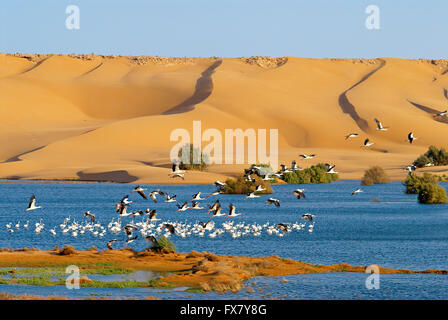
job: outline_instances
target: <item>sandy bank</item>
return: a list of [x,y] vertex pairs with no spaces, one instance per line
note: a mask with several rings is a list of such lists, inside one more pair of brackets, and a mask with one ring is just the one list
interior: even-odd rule
[[[326,266],[309,264],[304,262],[281,258],[276,256],[264,257],[245,257],[217,255],[206,252],[201,253],[193,251],[187,254],[183,253],[172,253],[136,252],[131,250],[89,251],[78,251],[70,255],[59,255],[58,251],[22,250],[7,250],[3,249],[0,253],[0,267],[54,267],[75,264],[86,265],[90,264],[107,263],[119,267],[136,270],[169,271],[169,275],[160,277],[159,285],[185,286],[210,291],[224,292],[229,290],[238,291],[244,287],[243,282],[256,276],[278,276],[311,273],[344,272],[365,272],[365,266],[353,266],[346,264],[339,264]],[[447,270],[437,270],[415,271],[403,269],[380,268],[380,273],[432,273],[447,274]]]

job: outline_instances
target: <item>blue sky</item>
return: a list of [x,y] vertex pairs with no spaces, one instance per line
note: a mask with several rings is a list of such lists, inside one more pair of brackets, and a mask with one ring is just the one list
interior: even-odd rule
[[[258,55],[281,56],[355,58],[397,57],[408,58],[448,58],[448,20],[445,16],[448,11],[448,0],[381,0],[375,1],[353,0],[271,0],[69,0],[15,0],[0,2],[0,52],[42,53],[87,53],[125,55],[198,56],[236,57]],[[72,3],[80,8],[80,30],[68,30],[65,25],[66,16],[65,9]],[[366,7],[373,4],[380,8],[380,30],[369,30],[365,27]]]

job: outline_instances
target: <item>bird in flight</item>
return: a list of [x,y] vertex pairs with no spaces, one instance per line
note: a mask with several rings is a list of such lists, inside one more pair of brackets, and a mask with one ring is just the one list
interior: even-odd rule
[[136,187],[133,190],[133,192],[137,192],[141,197],[147,200],[147,197],[145,193],[143,192],[148,189],[145,189],[139,186]]
[[169,196],[169,194],[165,193],[162,194],[164,195],[166,199],[165,202],[177,202],[177,200],[175,200],[176,196],[177,195]]
[[175,234],[176,231],[173,225],[171,224],[164,224],[162,227],[162,229],[165,228],[172,234]]
[[257,198],[261,196],[255,194],[255,191],[252,192],[248,193],[247,196],[242,200],[245,200],[249,198]]
[[268,200],[267,198],[266,204],[272,205],[273,203],[276,207],[280,207],[280,200],[273,198],[269,198]]
[[332,174],[336,174],[339,172],[334,171],[334,169],[336,165],[331,166],[331,165],[327,163],[325,164],[327,168],[326,174],[327,173]]
[[36,198],[34,194],[30,197],[28,206],[26,210],[25,211],[25,212],[37,209],[42,208],[42,206],[36,206]]
[[302,198],[304,198],[305,200],[306,197],[304,193],[305,189],[297,189],[293,191],[293,193],[296,197],[296,198],[300,200]]
[[382,131],[388,131],[386,130],[390,127],[384,127],[381,122],[377,119],[376,118],[374,119],[377,125],[377,130]]
[[113,239],[107,242],[107,247],[109,250],[113,250],[113,243],[117,241],[116,239]]
[[178,211],[187,211],[185,210],[189,209],[188,204],[188,202],[184,202],[182,205],[178,204],[176,204],[178,208],[177,212]]
[[352,192],[352,195],[356,195],[355,194],[363,192],[364,191],[360,188],[358,188]]
[[315,157],[317,155],[313,154],[308,155],[306,154],[305,154],[298,155],[304,159],[311,159]]
[[92,223],[95,223],[95,214],[93,214],[89,211],[86,211],[84,214],[85,217],[89,217]]
[[358,133],[352,133],[348,134],[346,137],[345,135],[345,140],[350,139],[348,138],[353,138],[358,137]]
[[437,116],[444,117],[447,115],[448,111],[448,110],[445,110],[445,111],[438,113]]
[[226,219],[233,217],[235,217],[241,215],[241,213],[236,213],[236,208],[231,202],[229,205],[229,212],[227,216],[226,215]]
[[276,229],[277,228],[283,232],[285,233],[288,232],[289,228],[288,230],[288,225],[284,223],[280,223],[276,225]]
[[367,138],[366,138],[363,145],[365,147],[369,147],[375,143],[373,142],[369,142],[371,141]]
[[309,221],[309,222],[313,222],[312,221],[315,216],[316,215],[313,215],[309,213],[306,213],[302,215],[302,218]]

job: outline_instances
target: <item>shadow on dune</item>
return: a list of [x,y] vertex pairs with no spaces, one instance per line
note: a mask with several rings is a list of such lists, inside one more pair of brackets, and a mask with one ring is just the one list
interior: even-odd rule
[[164,115],[182,113],[187,112],[193,110],[195,105],[200,103],[205,100],[209,97],[213,90],[213,85],[212,76],[216,68],[222,64],[222,60],[218,60],[209,67],[202,73],[200,78],[196,81],[195,91],[192,96],[184,101],[178,105],[173,107],[166,111],[162,113]]
[[123,170],[115,170],[117,171],[112,171],[93,173],[85,173],[81,171],[77,172],[77,174],[80,180],[87,181],[110,182],[126,183],[130,183],[139,179],[137,177],[130,175],[127,171]]
[[427,113],[432,115],[434,120],[438,122],[444,123],[448,124],[448,118],[443,116],[439,116],[438,113],[442,112],[437,110],[408,100],[407,101],[415,107]]
[[366,74],[363,78],[341,94],[339,97],[338,101],[341,108],[344,113],[349,114],[351,118],[355,121],[358,126],[362,131],[366,132],[370,129],[367,121],[359,116],[354,105],[348,100],[347,95],[348,92],[360,84],[365,81],[371,76],[383,67],[387,63],[383,60],[379,59],[380,64],[377,68]]

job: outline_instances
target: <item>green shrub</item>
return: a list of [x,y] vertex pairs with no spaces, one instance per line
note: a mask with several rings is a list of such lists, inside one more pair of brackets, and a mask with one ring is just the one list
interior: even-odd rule
[[247,181],[244,175],[240,175],[235,179],[228,179],[224,182],[226,183],[226,188],[224,193],[229,194],[246,194],[255,191],[257,185],[262,185],[266,190],[257,193],[259,194],[269,194],[273,193],[270,182],[266,181],[259,177],[255,175],[251,175],[251,178],[255,179],[255,182]]
[[303,184],[324,183],[328,183],[339,180],[338,174],[332,173],[327,173],[327,168],[324,164],[320,164],[314,165],[308,168],[302,170],[298,170],[291,172],[285,173],[283,180],[289,184]]
[[390,182],[390,179],[384,170],[384,169],[378,166],[374,166],[366,170],[364,175],[362,179],[361,180],[361,184],[363,185],[382,184],[386,184]]
[[186,144],[179,150],[178,155],[181,161],[179,168],[182,170],[193,170],[206,171],[207,167],[210,162],[209,156],[201,152],[199,148],[194,148],[193,144]]
[[408,175],[408,176],[404,183],[403,183],[406,188],[405,193],[410,194],[419,194],[420,190],[424,187],[425,184],[436,184],[440,181],[440,177],[437,177],[439,176],[428,173],[424,173],[423,176],[418,176],[415,174]]
[[425,183],[421,185],[418,195],[418,200],[420,203],[427,204],[443,204],[448,202],[448,197],[447,197],[445,188],[444,188],[437,184],[431,183]]
[[157,240],[157,244],[153,244],[151,248],[150,249],[154,251],[158,251],[159,252],[165,249],[171,252],[176,252],[176,247],[173,242],[169,239],[162,235]]
[[440,151],[437,147],[433,146],[428,147],[428,151],[424,154],[420,156],[414,161],[414,165],[417,167],[424,167],[426,164],[431,163],[435,166],[439,166],[448,165],[448,153],[444,148],[440,148]]

